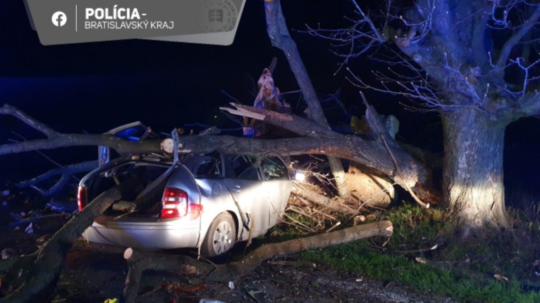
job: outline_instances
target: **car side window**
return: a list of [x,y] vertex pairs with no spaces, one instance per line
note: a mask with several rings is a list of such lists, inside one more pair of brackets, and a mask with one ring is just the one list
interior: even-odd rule
[[227,156],[228,160],[231,162],[233,171],[237,179],[252,180],[259,180],[259,176],[257,167],[253,164],[255,160],[251,157],[243,155],[238,155],[236,156]]
[[205,157],[205,159],[201,160],[201,161],[196,169],[195,177],[198,178],[218,178],[222,176],[221,171],[221,163],[220,159],[212,157]]
[[262,160],[261,163],[264,172],[265,180],[289,180],[289,175],[288,170],[286,166],[280,158],[276,157],[270,157]]

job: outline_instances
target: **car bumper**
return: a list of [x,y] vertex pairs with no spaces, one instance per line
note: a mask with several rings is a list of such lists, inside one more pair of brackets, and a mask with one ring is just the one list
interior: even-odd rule
[[83,233],[83,237],[91,242],[128,247],[151,249],[167,249],[197,247],[200,227],[198,221],[191,221],[187,218],[179,219],[169,219],[163,220],[154,218],[149,220],[133,219],[130,218],[115,220],[111,217],[100,217]]

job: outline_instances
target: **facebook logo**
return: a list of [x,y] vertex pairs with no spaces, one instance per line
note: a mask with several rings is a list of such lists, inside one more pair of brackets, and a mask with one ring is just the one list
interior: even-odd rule
[[60,11],[56,11],[52,16],[52,21],[53,25],[58,26],[56,27],[61,27],[65,25],[67,21],[67,17],[66,14]]

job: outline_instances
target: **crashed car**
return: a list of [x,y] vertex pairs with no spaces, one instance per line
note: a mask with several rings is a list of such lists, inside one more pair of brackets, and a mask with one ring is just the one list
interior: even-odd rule
[[222,256],[238,242],[265,234],[267,230],[279,222],[284,211],[291,191],[292,183],[288,169],[283,159],[279,157],[256,158],[245,155],[228,155],[217,152],[206,154],[192,154],[178,155],[173,159],[160,155],[130,155],[111,160],[88,174],[81,180],[78,195],[79,210],[103,192],[117,184],[137,179],[137,185],[130,188],[127,193],[123,193],[122,201],[117,201],[83,233],[83,237],[92,242],[130,247],[151,249],[199,248],[202,255],[208,257]]

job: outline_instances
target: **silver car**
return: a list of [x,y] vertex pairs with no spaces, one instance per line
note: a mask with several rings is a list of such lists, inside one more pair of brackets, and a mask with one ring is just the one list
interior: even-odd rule
[[[214,257],[222,255],[233,247],[236,242],[265,234],[267,230],[279,222],[284,211],[290,194],[292,183],[288,169],[282,158],[276,157],[256,158],[244,155],[228,155],[215,152],[208,154],[193,154],[181,155],[173,160],[157,155],[144,155],[121,157],[106,163],[83,178],[80,183],[78,197],[79,209],[83,208],[87,203],[112,186],[136,178],[140,184],[123,194],[122,201],[115,204],[101,216],[83,233],[83,237],[92,242],[130,247],[155,249],[198,248],[203,256]],[[123,203],[137,206],[136,211],[130,211],[117,206]]]

